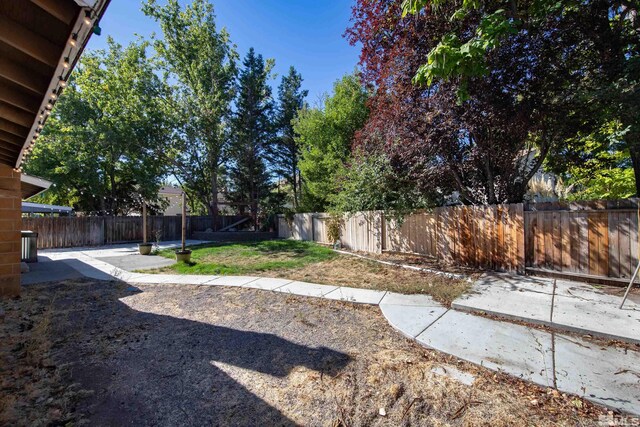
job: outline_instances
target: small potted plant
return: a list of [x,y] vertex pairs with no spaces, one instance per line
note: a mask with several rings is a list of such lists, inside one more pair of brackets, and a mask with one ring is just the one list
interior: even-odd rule
[[144,201],[142,204],[143,230],[143,243],[139,243],[139,253],[142,255],[149,255],[152,250],[152,244],[147,242],[147,223],[146,208],[146,204]]
[[186,199],[186,195],[183,190],[182,197],[182,234],[181,249],[175,251],[177,261],[186,263],[190,262],[191,250],[186,249]]

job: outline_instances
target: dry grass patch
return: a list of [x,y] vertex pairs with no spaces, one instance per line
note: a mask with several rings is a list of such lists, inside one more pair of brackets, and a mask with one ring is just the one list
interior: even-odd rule
[[323,284],[345,286],[359,288],[390,291],[407,294],[427,294],[443,304],[450,305],[452,301],[461,295],[469,289],[470,283],[463,279],[452,279],[444,276],[394,267],[359,258],[342,255],[333,259],[326,261],[288,270],[271,271],[263,276],[268,276]]
[[[194,247],[191,264],[179,263],[160,269],[144,272],[151,273],[208,274],[217,275],[248,275],[280,278],[324,284],[395,292],[407,294],[428,294],[438,301],[448,306],[451,302],[469,289],[470,284],[467,280],[450,278],[437,274],[400,268],[365,259],[339,254],[327,247],[313,242],[290,240],[270,240],[258,242],[217,243]],[[164,256],[173,256],[171,250],[159,253]]]
[[29,426],[41,426],[73,424],[76,419],[73,410],[77,400],[87,396],[87,392],[79,389],[77,385],[69,380],[68,365],[56,363],[52,355],[52,350],[55,346],[55,340],[52,336],[52,317],[54,312],[55,294],[39,295],[33,292],[23,292],[22,298],[2,302],[7,314],[4,321],[0,320],[0,398],[0,425]]

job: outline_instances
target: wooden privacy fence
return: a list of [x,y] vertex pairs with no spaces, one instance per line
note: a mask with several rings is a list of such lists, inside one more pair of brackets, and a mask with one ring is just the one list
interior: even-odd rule
[[[436,208],[433,212],[418,212],[404,218],[402,222],[390,218],[381,211],[360,212],[352,215],[345,215],[341,228],[341,245],[350,250],[377,253],[385,251],[424,254],[449,262],[500,269],[524,270],[524,237],[522,233],[523,213],[522,204],[480,207],[465,206]],[[327,223],[330,216],[324,213],[318,214],[305,213],[294,215],[293,221],[289,221],[283,216],[279,216],[279,237],[330,243],[327,233]]]
[[[142,241],[143,237],[142,217],[36,217],[36,218],[22,218],[22,229],[38,232],[38,247],[44,249],[102,245],[107,244]],[[148,241],[155,242],[157,232],[161,241],[181,239],[181,216],[148,216],[147,221]],[[212,217],[202,216],[187,217],[187,234],[190,239],[193,232],[204,231],[212,225]],[[223,227],[233,223],[243,216],[219,216],[218,227]]]
[[[593,277],[629,278],[638,263],[638,214],[636,200],[628,201],[576,203],[569,204],[551,203],[529,205],[517,204],[441,207],[429,212],[417,212],[398,221],[381,211],[362,212],[349,216],[345,215],[341,230],[341,245],[350,250],[377,253],[385,251],[426,255],[444,262],[498,270],[550,272]],[[328,213],[305,213],[295,215],[291,221],[281,215],[278,219],[278,237],[315,241],[331,245],[327,233]]]
[[619,278],[629,279],[638,264],[638,209],[636,199],[609,202],[598,201],[594,202],[565,204],[554,203],[531,205],[525,216],[526,266],[532,270],[559,272],[572,275]]

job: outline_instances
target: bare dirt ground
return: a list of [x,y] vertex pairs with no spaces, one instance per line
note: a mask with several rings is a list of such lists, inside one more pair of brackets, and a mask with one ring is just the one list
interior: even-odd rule
[[[377,308],[247,289],[178,285],[145,285],[135,288],[123,283],[80,280],[26,287],[20,299],[1,302],[6,317],[0,324],[0,425],[317,425],[332,426],[396,425],[414,426],[469,425],[506,426],[597,425],[597,415],[607,412],[578,398],[538,387],[420,347],[391,329]],[[475,384],[468,386],[448,377],[432,373],[432,367],[453,367],[476,376]]]

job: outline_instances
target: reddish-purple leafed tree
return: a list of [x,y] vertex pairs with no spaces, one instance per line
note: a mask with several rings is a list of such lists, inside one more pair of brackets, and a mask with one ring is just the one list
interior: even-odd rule
[[[561,21],[552,17],[536,26],[525,27],[509,36],[487,56],[487,74],[466,80],[469,97],[462,102],[458,96],[460,81],[454,77],[445,82],[439,80],[429,87],[414,85],[412,79],[420,65],[445,34],[456,33],[462,40],[470,38],[480,19],[480,13],[471,13],[463,20],[452,22],[449,18],[454,10],[447,2],[436,13],[429,10],[417,15],[401,18],[401,0],[358,0],[353,10],[352,24],[346,34],[352,44],[363,44],[360,58],[363,80],[374,88],[375,94],[370,101],[371,116],[365,126],[357,135],[356,144],[382,146],[396,168],[407,171],[423,191],[445,194],[457,189],[465,203],[484,204],[522,201],[530,178],[539,168],[551,147],[560,145],[563,140],[579,131],[588,131],[596,114],[578,114],[587,103],[584,82],[591,70],[585,67],[585,52],[575,48],[589,38],[588,26],[580,14],[566,14]],[[594,43],[589,44],[592,53],[598,50]],[[592,24],[602,19],[592,16]]]

